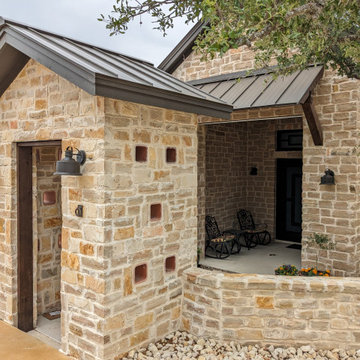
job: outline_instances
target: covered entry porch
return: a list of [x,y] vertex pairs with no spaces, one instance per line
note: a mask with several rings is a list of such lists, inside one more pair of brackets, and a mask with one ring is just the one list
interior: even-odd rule
[[[298,141],[302,142],[302,118],[297,116],[263,120],[200,125],[199,152],[202,156],[203,166],[199,175],[200,213],[203,224],[202,234],[199,243],[203,255],[214,255],[209,248],[204,252],[209,236],[205,230],[205,216],[210,215],[216,219],[220,232],[230,229],[241,230],[237,215],[238,209],[247,209],[252,215],[255,223],[265,223],[273,241],[268,245],[258,245],[249,249],[243,245],[239,254],[234,254],[225,259],[221,260],[203,256],[199,264],[204,266],[239,273],[273,274],[275,268],[285,263],[301,267],[301,215],[302,169],[302,146],[291,149],[279,148],[278,139],[281,134],[293,134],[300,137]],[[240,242],[245,246],[245,239],[241,235]]]
[[[322,145],[322,131],[311,101],[311,92],[323,74],[322,67],[312,67],[306,70],[274,80],[269,72],[260,72],[250,76],[246,73],[228,74],[191,82],[197,87],[232,104],[235,109],[229,122],[202,116],[199,128],[199,178],[199,251],[203,254],[201,264],[210,266],[217,264],[216,268],[222,268],[236,272],[273,273],[275,268],[285,263],[301,266],[302,213],[303,125],[311,134],[311,142],[316,145]],[[205,216],[210,215],[215,217],[221,232],[228,229],[240,229],[236,214],[239,209],[246,209],[252,213],[255,223],[266,223],[272,239],[271,245],[260,251],[261,245],[251,249],[243,248],[236,261],[233,254],[224,261],[205,258],[206,241],[210,238],[205,232]],[[234,263],[231,270],[226,264]],[[297,246],[287,247],[296,242]],[[247,260],[241,260],[247,255]]]

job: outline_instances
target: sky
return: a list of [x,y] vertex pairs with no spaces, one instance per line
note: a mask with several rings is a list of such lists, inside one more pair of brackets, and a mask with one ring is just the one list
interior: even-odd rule
[[130,25],[129,29],[125,35],[110,36],[110,31],[105,28],[105,23],[97,20],[101,14],[108,15],[117,0],[0,0],[0,16],[69,37],[149,61],[157,66],[187,33],[193,25],[186,26],[180,18],[176,23],[174,28],[170,30],[167,36],[163,37],[160,31],[152,29],[151,19],[147,17],[142,17],[142,26],[137,19]]

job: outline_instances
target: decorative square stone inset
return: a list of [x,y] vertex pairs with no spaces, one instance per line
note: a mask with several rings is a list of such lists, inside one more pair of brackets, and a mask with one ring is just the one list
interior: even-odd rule
[[137,266],[135,269],[135,284],[145,281],[147,277],[147,265],[145,264],[144,264]]
[[166,272],[171,272],[175,271],[176,267],[176,258],[175,256],[171,256],[171,257],[166,258],[165,263],[165,268]]
[[161,204],[152,204],[150,207],[150,219],[153,220],[160,220],[162,216],[162,209]]
[[43,204],[46,205],[52,205],[56,203],[56,192],[54,191],[45,191],[43,194]]
[[137,162],[146,162],[147,160],[147,147],[145,146],[136,146],[136,148],[135,153],[136,151],[135,157]]
[[167,148],[166,151],[166,162],[169,163],[175,163],[176,161],[176,149],[174,148]]

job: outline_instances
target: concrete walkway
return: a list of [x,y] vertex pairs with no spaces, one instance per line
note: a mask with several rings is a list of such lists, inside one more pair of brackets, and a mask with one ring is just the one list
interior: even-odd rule
[[62,354],[55,349],[45,344],[39,340],[1,321],[0,322],[0,359],[3,360],[69,360],[72,359]]

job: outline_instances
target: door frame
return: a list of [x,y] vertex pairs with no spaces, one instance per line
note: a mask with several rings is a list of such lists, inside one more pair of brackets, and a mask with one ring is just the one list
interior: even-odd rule
[[18,321],[18,328],[23,331],[27,332],[34,329],[33,312],[34,303],[33,280],[34,273],[33,270],[33,202],[32,159],[33,147],[46,146],[61,146],[61,140],[54,140],[50,141],[43,141],[25,142],[17,143],[17,265],[17,299]]
[[[283,179],[281,178],[281,174],[279,170],[280,168],[284,168],[287,163],[289,167],[292,164],[297,166],[301,165],[302,168],[303,161],[302,158],[277,158],[276,161],[276,213],[275,211],[276,219],[276,237],[277,239],[280,232],[281,231],[279,231],[281,227],[280,224],[280,218],[284,216],[285,215],[280,214],[281,207],[280,202],[284,200],[280,198],[279,188],[282,184]],[[301,231],[298,239],[294,239],[294,240],[289,239],[289,241],[291,241],[295,243],[301,243]],[[280,166],[280,164],[281,163],[284,165]]]

